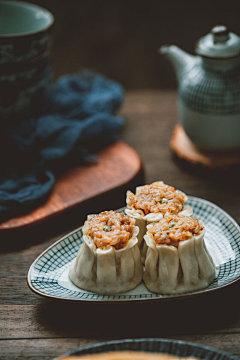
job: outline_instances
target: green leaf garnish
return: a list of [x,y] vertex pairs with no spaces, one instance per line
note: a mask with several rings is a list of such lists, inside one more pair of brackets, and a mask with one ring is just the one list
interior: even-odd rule
[[176,221],[172,220],[169,222],[169,228],[173,228],[177,223]]
[[110,232],[110,226],[105,225],[103,228],[103,231],[108,232]]
[[168,199],[164,198],[163,197],[160,201],[161,204],[167,204],[168,203]]

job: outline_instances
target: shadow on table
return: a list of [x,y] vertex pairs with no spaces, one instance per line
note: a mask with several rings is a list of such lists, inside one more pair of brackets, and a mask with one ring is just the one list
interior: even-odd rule
[[239,325],[240,311],[239,302],[240,284],[237,283],[220,290],[212,291],[214,292],[187,298],[152,302],[142,301],[138,303],[118,304],[98,304],[76,303],[51,301],[45,304],[43,308],[39,306],[37,313],[37,321],[41,327],[58,337],[82,337],[86,338],[91,337],[112,339],[117,338],[154,337],[169,337],[175,334],[179,335],[203,333],[210,333],[223,330],[223,332],[234,330]]

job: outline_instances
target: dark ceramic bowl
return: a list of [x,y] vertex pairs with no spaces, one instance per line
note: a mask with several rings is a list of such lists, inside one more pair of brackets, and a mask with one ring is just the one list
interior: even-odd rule
[[47,10],[36,5],[19,1],[0,1],[0,65],[21,63],[36,58],[51,48],[52,38],[52,29],[54,22],[54,16]]

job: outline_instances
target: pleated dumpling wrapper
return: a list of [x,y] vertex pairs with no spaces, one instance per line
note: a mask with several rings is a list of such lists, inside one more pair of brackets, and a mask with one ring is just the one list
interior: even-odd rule
[[82,289],[99,294],[116,294],[128,291],[136,287],[142,280],[143,271],[137,237],[139,229],[135,224],[135,220],[127,216],[115,211],[106,211],[96,215],[89,215],[83,226],[83,242],[76,257],[73,261],[70,267],[69,274],[70,278],[74,284]]
[[136,188],[135,195],[131,191],[127,191],[126,201],[127,207],[125,213],[136,220],[136,224],[139,228],[138,243],[142,253],[142,259],[143,263],[146,253],[146,247],[143,241],[143,238],[146,232],[146,228],[147,224],[156,222],[160,220],[165,216],[175,214],[190,216],[193,212],[192,208],[188,205],[184,205],[188,198],[184,193],[179,190],[177,190],[173,187],[165,184],[161,180],[148,185],[141,186]]
[[148,247],[145,264],[145,269],[143,277],[145,284],[150,291],[160,294],[177,294],[199,290],[207,287],[215,279],[215,266],[211,256],[208,251],[204,239],[205,230],[203,221],[187,216],[172,215],[162,219],[157,223],[148,225],[147,233],[144,238]]

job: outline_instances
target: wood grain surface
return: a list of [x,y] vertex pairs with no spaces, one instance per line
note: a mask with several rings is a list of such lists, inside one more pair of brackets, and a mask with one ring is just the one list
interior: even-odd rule
[[[30,265],[41,252],[69,231],[80,225],[86,213],[82,208],[75,216],[75,224],[71,221],[73,216],[64,216],[63,220],[56,222],[55,234],[46,228],[41,232],[35,231],[30,242],[25,243],[25,232],[15,238],[15,242],[6,239],[5,235],[1,235],[0,277],[0,360],[15,359],[49,360],[69,350],[102,341],[129,338],[158,337],[190,341],[215,347],[240,357],[240,284],[237,283],[215,292],[188,299],[170,302],[115,305],[87,304],[74,304],[45,299],[31,292],[27,286],[26,277]],[[215,203],[229,213],[240,224],[240,176],[238,167],[229,171],[207,171],[178,160],[170,150],[169,143],[174,126],[177,122],[176,93],[172,91],[134,91],[127,94],[122,113],[126,119],[126,125],[123,135],[124,141],[136,150],[142,159],[145,170],[145,182],[150,183],[156,180],[161,180],[182,190],[187,194],[203,198]],[[92,204],[95,208],[108,206],[103,197]],[[113,203],[117,198],[111,195]]]

